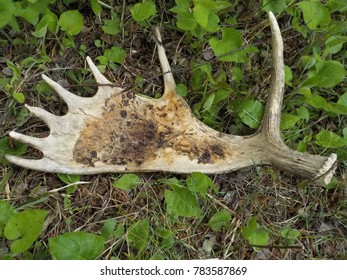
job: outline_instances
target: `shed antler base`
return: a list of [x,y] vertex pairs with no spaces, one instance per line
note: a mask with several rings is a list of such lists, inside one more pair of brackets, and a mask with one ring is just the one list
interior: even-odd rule
[[273,50],[273,70],[270,90],[264,116],[259,131],[252,136],[235,136],[221,133],[210,128],[196,118],[185,101],[175,93],[175,83],[161,40],[160,34],[157,29],[159,59],[163,70],[165,91],[160,99],[150,99],[113,86],[98,70],[91,60],[87,58],[88,63],[98,84],[104,84],[98,88],[96,95],[90,98],[84,98],[74,95],[46,76],[41,76],[60,96],[68,104],[68,113],[63,116],[57,116],[37,107],[26,106],[32,113],[42,119],[50,127],[50,135],[45,138],[35,138],[12,131],[10,137],[28,144],[43,152],[43,158],[37,160],[21,158],[8,155],[7,159],[11,162],[26,168],[50,172],[73,174],[92,174],[110,172],[137,172],[164,171],[176,173],[189,173],[196,171],[210,174],[228,172],[255,165],[271,165],[294,174],[314,180],[322,179],[326,183],[330,183],[336,164],[336,155],[332,154],[328,157],[300,153],[285,146],[280,137],[280,119],[284,85],[283,43],[276,19],[273,14],[269,12]]

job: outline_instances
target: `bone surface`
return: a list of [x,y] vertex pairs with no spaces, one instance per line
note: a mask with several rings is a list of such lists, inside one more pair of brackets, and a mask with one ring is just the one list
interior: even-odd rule
[[13,163],[26,168],[50,172],[73,174],[93,174],[111,172],[149,172],[162,171],[180,173],[200,172],[214,174],[233,171],[250,166],[259,165],[270,165],[305,178],[329,183],[336,167],[336,154],[327,157],[298,152],[289,148],[281,141],[279,129],[284,88],[283,42],[276,18],[269,12],[269,18],[272,36],[272,53],[273,69],[270,88],[264,116],[259,131],[251,136],[233,136],[216,131],[202,123],[194,116],[185,100],[175,93],[175,83],[158,29],[156,31],[159,58],[164,75],[164,93],[160,99],[147,98],[121,88],[114,87],[100,72],[88,56],[87,61],[99,86],[95,96],[88,98],[76,96],[43,74],[43,79],[51,86],[68,105],[68,113],[63,116],[56,116],[40,108],[25,105],[29,111],[44,121],[51,130],[47,138],[36,138],[11,131],[10,137],[34,147],[43,153],[43,159],[28,159],[8,155],[7,159]]

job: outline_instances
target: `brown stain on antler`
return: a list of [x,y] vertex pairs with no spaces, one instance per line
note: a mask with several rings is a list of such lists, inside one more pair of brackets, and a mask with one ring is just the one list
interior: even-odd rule
[[192,160],[196,160],[200,164],[214,163],[228,156],[230,158],[230,147],[218,138],[206,132],[206,126],[201,123],[194,117],[185,101],[178,96],[172,94],[160,99],[150,99],[137,96],[130,92],[123,92],[105,100],[102,116],[98,118],[90,118],[75,145],[73,155],[76,162],[91,166],[98,162],[115,165],[139,166],[145,163],[147,164],[159,156],[165,155],[165,161],[169,163],[175,160],[178,155],[183,155]]

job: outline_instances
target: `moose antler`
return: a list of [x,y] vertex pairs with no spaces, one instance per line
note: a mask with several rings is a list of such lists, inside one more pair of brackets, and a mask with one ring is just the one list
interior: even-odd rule
[[63,116],[57,116],[37,107],[26,106],[32,113],[42,119],[50,127],[50,135],[45,138],[35,138],[12,131],[10,137],[33,146],[43,152],[43,158],[37,160],[21,158],[8,155],[7,159],[11,162],[26,168],[44,171],[74,174],[90,174],[110,172],[135,172],[164,171],[176,173],[189,173],[196,171],[213,174],[233,171],[253,165],[271,165],[294,174],[314,180],[320,179],[329,184],[336,166],[336,154],[332,154],[328,157],[297,152],[285,146],[280,137],[280,120],[284,86],[283,44],[279,28],[275,16],[270,11],[269,16],[272,35],[272,46],[273,70],[270,91],[264,116],[259,131],[252,136],[235,136],[221,133],[205,125],[194,116],[186,102],[175,91],[175,82],[161,41],[160,32],[156,30],[159,57],[164,75],[164,95],[158,99],[150,99],[116,87],[101,74],[88,56],[87,61],[98,84],[104,85],[98,87],[96,95],[90,98],[85,98],[74,95],[46,76],[41,76],[60,96],[68,104],[68,113]]

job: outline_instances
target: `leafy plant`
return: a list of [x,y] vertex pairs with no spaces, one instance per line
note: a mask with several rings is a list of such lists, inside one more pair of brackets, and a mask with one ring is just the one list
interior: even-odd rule
[[48,243],[51,254],[54,260],[92,260],[98,258],[102,254],[104,247],[104,237],[95,234],[83,232],[73,232],[69,233],[64,233],[58,236],[51,238],[49,238]]
[[128,190],[142,183],[141,179],[135,174],[124,174],[116,181],[111,185],[115,187],[124,190]]
[[42,229],[44,221],[48,213],[47,211],[35,209],[31,209],[22,211],[10,216],[6,224],[4,231],[4,235],[6,239],[13,241],[10,246],[11,252],[16,254],[21,253],[25,251],[30,248],[39,235]]
[[256,248],[257,245],[265,245],[268,243],[269,239],[269,235],[267,231],[260,228],[260,226],[257,222],[257,217],[253,217],[248,220],[247,226],[242,227],[241,232],[244,239],[245,239],[252,245]]
[[149,218],[145,218],[137,222],[130,227],[126,235],[126,240],[129,245],[132,246],[137,249],[139,255],[144,249],[145,249],[148,243],[150,235],[150,233]]
[[210,219],[208,223],[208,226],[214,231],[218,231],[223,228],[227,228],[226,229],[230,228],[231,215],[230,214],[228,211],[223,209],[223,210],[216,212]]

